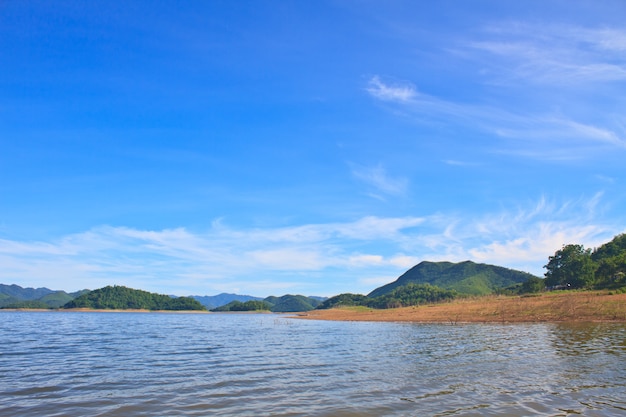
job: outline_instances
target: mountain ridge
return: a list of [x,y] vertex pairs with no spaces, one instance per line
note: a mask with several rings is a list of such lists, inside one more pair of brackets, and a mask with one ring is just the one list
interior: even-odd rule
[[189,296],[198,301],[208,309],[212,309],[220,307],[228,304],[234,301],[244,302],[251,301],[259,301],[263,300],[263,298],[247,295],[243,295],[231,293],[225,293],[225,292],[213,296],[205,295],[206,296],[195,295]]
[[[84,290],[70,293],[60,290],[52,290],[46,287],[36,288],[24,287],[14,284],[0,284],[0,308],[59,308],[71,301],[92,291]],[[301,296],[285,295],[280,297],[274,296],[264,297],[266,298],[230,293],[221,293],[214,296],[201,296],[195,295],[186,297],[197,301],[209,310],[215,309],[229,304],[233,302],[261,301],[269,299],[273,300],[272,305],[279,304],[278,309],[294,311],[293,305],[296,305],[304,300],[308,301],[301,305],[309,310],[309,305],[313,307],[317,306],[320,302],[324,301],[327,297],[312,296]],[[169,296],[173,298],[182,298],[175,296]],[[284,303],[281,307],[279,303]]]
[[468,260],[456,263],[445,261],[439,262],[423,261],[409,269],[394,281],[375,289],[366,296],[371,297],[376,297],[390,293],[396,288],[411,283],[433,285],[444,289],[455,290],[462,294],[475,295],[485,295],[493,293],[499,289],[522,283],[535,276],[529,273],[489,264],[477,263]]

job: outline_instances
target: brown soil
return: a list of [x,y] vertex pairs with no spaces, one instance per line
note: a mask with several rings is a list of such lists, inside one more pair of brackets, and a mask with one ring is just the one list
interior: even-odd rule
[[337,308],[326,310],[316,310],[298,314],[296,317],[306,319],[350,321],[428,322],[435,323],[490,322],[626,322],[626,294],[615,294],[611,295],[607,292],[553,292],[530,297],[490,296],[456,300],[446,303],[392,309],[378,310],[356,307]]

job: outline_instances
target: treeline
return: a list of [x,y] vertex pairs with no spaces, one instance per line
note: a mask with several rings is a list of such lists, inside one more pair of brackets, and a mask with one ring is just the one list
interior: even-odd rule
[[257,311],[271,311],[272,305],[263,301],[253,300],[243,302],[235,300],[225,305],[210,310],[216,312],[227,312],[231,311],[234,312]]
[[624,287],[626,283],[625,277],[626,269],[626,234],[620,234],[611,241],[595,249],[585,249],[583,245],[577,244],[568,244],[556,252],[554,256],[549,256],[549,262],[545,267],[547,271],[545,275],[545,286],[552,288],[611,289]]
[[440,288],[429,284],[418,284],[411,283],[398,287],[386,294],[376,297],[369,297],[362,295],[345,293],[328,299],[318,306],[318,309],[327,309],[342,306],[361,306],[380,309],[394,308],[412,306],[431,303],[441,302],[454,299],[460,295],[457,291]]
[[107,286],[84,294],[65,304],[63,308],[67,309],[74,308],[103,309],[118,309],[122,310],[131,309],[158,310],[206,310],[204,306],[194,299],[189,297],[172,297],[140,290],[133,289],[122,286]]

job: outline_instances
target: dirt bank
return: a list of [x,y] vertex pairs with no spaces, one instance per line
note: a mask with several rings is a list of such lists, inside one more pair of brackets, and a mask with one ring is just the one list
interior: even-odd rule
[[507,323],[518,322],[626,322],[626,294],[610,294],[606,292],[553,292],[530,297],[490,296],[456,300],[448,303],[391,309],[377,310],[362,308],[338,308],[327,310],[316,310],[299,314],[297,318],[324,320],[357,321],[429,322],[448,323],[475,322],[503,322]]

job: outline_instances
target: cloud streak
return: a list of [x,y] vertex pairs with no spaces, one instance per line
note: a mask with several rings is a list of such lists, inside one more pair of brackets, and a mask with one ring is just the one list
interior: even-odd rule
[[[505,153],[538,159],[576,159],[590,155],[587,146],[604,147],[610,149],[618,148],[626,150],[626,139],[618,132],[619,126],[598,125],[575,120],[562,114],[539,114],[528,112],[515,111],[478,104],[458,103],[423,94],[400,104],[417,121],[434,119],[446,124],[452,123],[476,130],[490,133],[497,141],[495,153]],[[370,179],[370,183],[375,184],[377,176],[381,178],[380,183],[383,184],[382,175],[374,171],[369,173],[357,171],[355,175],[363,179]]]
[[417,96],[417,92],[414,86],[409,83],[386,83],[381,80],[379,76],[373,76],[369,81],[366,90],[369,94],[378,99],[386,101],[397,102],[409,102]]
[[[0,280],[11,283],[18,278],[32,286],[47,286],[47,282],[65,281],[67,291],[116,284],[183,295],[190,293],[190,288],[206,288],[205,294],[236,290],[267,296],[268,282],[273,282],[272,290],[310,292],[325,295],[334,295],[340,292],[369,292],[372,288],[362,288],[366,283],[388,277],[388,283],[421,260],[461,261],[466,259],[516,268],[540,274],[548,256],[566,243],[581,243],[591,247],[609,241],[616,227],[591,221],[603,196],[597,195],[587,201],[568,202],[557,205],[542,198],[534,206],[477,217],[439,214],[430,216],[394,218],[364,217],[353,222],[302,225],[289,227],[260,229],[235,229],[218,222],[205,233],[194,232],[181,228],[152,231],[123,227],[102,226],[47,242],[28,242],[0,239]],[[317,277],[335,276],[334,284],[317,284]]]
[[579,87],[581,82],[586,84],[620,81],[626,79],[626,59],[623,53],[626,49],[626,31],[613,28],[591,28],[569,25],[537,25],[515,22],[508,22],[505,24],[488,26],[482,34],[488,39],[466,43],[467,47],[485,55],[473,55],[484,62],[494,62],[494,58],[502,60],[495,64],[507,69],[499,74],[536,83]]
[[621,99],[609,86],[626,81],[626,31],[621,28],[598,28],[559,24],[533,24],[508,21],[488,25],[446,47],[442,52],[450,59],[458,58],[457,64],[466,70],[461,76],[480,93],[461,102],[442,96],[419,92],[409,81],[390,83],[383,81],[380,76],[372,76],[366,89],[370,96],[401,108],[403,117],[409,117],[421,124],[435,122],[445,126],[456,125],[465,130],[488,135],[493,143],[491,152],[513,156],[551,161],[582,159],[594,154],[614,149],[626,150],[626,133],[622,116],[615,110],[623,105]]
[[377,193],[396,196],[402,196],[406,194],[409,184],[408,179],[401,177],[391,177],[382,166],[368,167],[359,166],[352,164],[352,175],[357,179],[369,186]]

